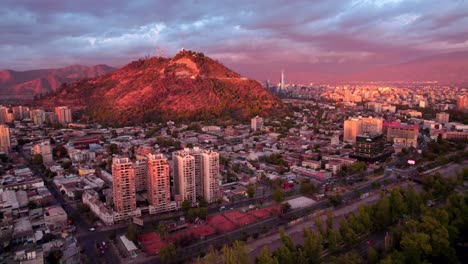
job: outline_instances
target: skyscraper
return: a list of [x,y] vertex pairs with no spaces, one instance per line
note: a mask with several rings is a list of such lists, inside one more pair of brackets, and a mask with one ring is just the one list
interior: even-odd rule
[[58,122],[62,124],[71,123],[72,121],[71,109],[70,109],[66,106],[55,107],[55,114],[56,112]]
[[285,85],[284,75],[284,71],[282,69],[281,73],[280,86],[280,91],[284,91]]
[[9,123],[10,121],[8,116],[9,112],[8,114],[8,108],[6,107],[0,106],[0,124]]
[[129,214],[136,210],[136,197],[135,172],[132,164],[128,158],[113,158],[112,168],[113,182],[113,191],[114,207],[115,211],[121,214]]
[[205,150],[201,155],[202,159],[202,164],[203,192],[203,196],[205,200],[209,203],[216,202],[219,197],[219,153],[209,150]]
[[191,155],[188,151],[182,150],[184,151],[178,151],[173,153],[174,171],[174,186],[176,195],[180,195],[181,200],[187,200],[192,204],[196,204],[196,186],[195,163],[195,157]]
[[161,154],[147,154],[148,170],[148,196],[149,204],[154,207],[158,210],[163,211],[170,202],[170,179],[169,164],[166,158]]
[[10,151],[10,144],[11,146],[10,137],[10,131],[8,126],[4,125],[0,125],[0,152],[9,153]]

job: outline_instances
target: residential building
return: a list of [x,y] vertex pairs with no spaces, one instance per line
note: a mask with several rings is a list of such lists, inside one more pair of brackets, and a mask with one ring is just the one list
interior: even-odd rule
[[53,159],[51,146],[49,141],[47,140],[48,141],[43,141],[34,145],[32,150],[34,155],[41,155],[43,160],[44,165],[45,164],[49,164],[53,162]]
[[148,179],[148,199],[149,203],[154,209],[154,211],[164,211],[170,203],[170,173],[169,164],[166,158],[161,154],[148,154],[147,157]]
[[8,107],[0,106],[0,124],[9,123],[13,122],[12,121],[10,118],[11,113],[9,113],[9,109],[7,108]]
[[354,143],[357,136],[363,133],[382,133],[383,120],[382,118],[364,117],[351,117],[344,121],[344,136],[343,141],[350,143]]
[[31,118],[33,121],[35,125],[41,125],[46,121],[45,114],[44,110],[38,109],[31,111]]
[[439,113],[437,113],[436,116],[436,121],[440,123],[443,123],[444,124],[449,122],[449,116],[451,116],[447,113],[443,112]]
[[67,214],[63,208],[59,205],[55,205],[55,206],[46,207],[44,210],[44,219],[45,225],[50,229],[48,230],[58,231],[67,226],[67,218],[68,220]]
[[55,113],[57,117],[58,122],[62,124],[67,124],[72,122],[72,116],[71,109],[66,106],[61,106],[59,107],[55,107]]
[[0,125],[0,152],[9,153],[10,151],[11,142],[10,141],[10,130],[8,126],[4,125]]
[[460,96],[457,100],[457,109],[460,110],[464,110],[468,109],[468,96],[464,95],[466,96]]
[[203,197],[208,203],[212,203],[217,201],[220,197],[219,192],[220,194],[219,180],[220,182],[219,163],[219,153],[209,150],[205,150],[201,155],[202,159],[202,175],[203,181]]
[[136,194],[135,175],[135,171],[132,164],[128,158],[120,158],[114,157],[112,165],[113,187],[113,191],[114,207],[115,211],[121,214],[128,215],[136,210]]
[[257,116],[251,119],[251,130],[254,131],[259,131],[263,130],[264,121],[262,117]]
[[114,216],[112,210],[108,208],[99,200],[99,196],[97,192],[93,190],[87,190],[83,192],[82,196],[82,200],[84,204],[88,205],[91,211],[98,217],[99,217],[102,222],[107,225],[110,225],[114,224]]
[[135,173],[135,178],[136,192],[139,192],[146,191],[148,186],[148,178],[149,174],[148,170],[149,170],[147,161],[145,160],[137,160],[137,161],[133,163],[133,165]]
[[191,155],[188,151],[178,151],[173,153],[174,171],[174,180],[175,194],[179,196],[181,201],[185,200],[189,201],[192,205],[196,203],[196,187],[195,164],[195,157]]
[[417,147],[418,144],[417,141],[419,133],[419,127],[416,125],[411,125],[405,124],[398,122],[393,122],[389,123],[384,123],[384,132],[386,136],[387,141],[393,142],[395,146],[408,147]]

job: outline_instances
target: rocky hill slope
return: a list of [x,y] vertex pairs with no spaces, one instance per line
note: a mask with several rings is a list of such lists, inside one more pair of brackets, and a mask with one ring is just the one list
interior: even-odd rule
[[35,102],[51,106],[58,105],[69,105],[83,110],[85,114],[92,120],[109,124],[135,124],[149,121],[160,120],[228,118],[245,119],[258,115],[267,115],[280,110],[283,106],[279,99],[264,89],[258,82],[244,78],[201,53],[189,51],[182,51],[172,58],[166,58],[156,57],[134,61],[111,74],[105,76],[64,85],[55,94]]

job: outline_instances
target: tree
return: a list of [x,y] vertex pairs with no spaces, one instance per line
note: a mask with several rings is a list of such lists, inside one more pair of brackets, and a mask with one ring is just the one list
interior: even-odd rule
[[404,193],[405,195],[405,200],[407,207],[408,212],[413,215],[419,214],[420,210],[420,207],[422,203],[423,202],[421,198],[410,185],[405,191]]
[[363,260],[357,252],[353,250],[345,254],[340,256],[339,259],[340,259],[339,263],[348,264],[358,264],[363,263]]
[[341,205],[343,200],[343,197],[339,194],[335,194],[337,195],[332,195],[328,197],[330,204],[335,207]]
[[268,251],[268,247],[266,246],[264,246],[258,255],[255,259],[255,263],[258,264],[279,264],[277,259],[272,256]]
[[273,255],[278,261],[278,263],[285,264],[296,264],[296,256],[289,248],[284,245],[281,245],[273,254]]
[[242,264],[249,264],[250,262],[248,252],[244,242],[240,241],[236,240],[238,241],[234,241],[233,246],[233,253],[237,260],[237,263]]
[[8,155],[7,155],[3,153],[1,153],[0,156],[0,161],[4,163],[6,163],[9,159]]
[[326,225],[327,223],[327,229],[332,229],[333,227],[333,221],[334,215],[332,211],[328,211],[327,214]]
[[324,224],[322,219],[317,217],[317,218],[314,219],[314,223],[318,230],[322,236],[322,237],[326,235],[326,231],[324,227]]
[[111,132],[111,138],[117,138],[118,136],[117,132],[115,131],[117,130],[112,129]]
[[220,258],[219,253],[215,248],[211,245],[208,250],[207,253],[203,259],[198,258],[197,260],[197,264],[205,264],[218,263]]
[[138,231],[138,227],[134,224],[132,222],[129,226],[125,235],[130,241],[137,241]]
[[354,162],[351,166],[351,173],[357,173],[365,171],[367,166],[365,162],[359,161],[358,162]]
[[42,165],[43,163],[43,158],[41,154],[36,154],[32,156],[32,162],[31,160],[32,164],[33,164],[37,166]]
[[320,258],[322,254],[323,249],[322,242],[322,236],[318,233],[311,231],[310,230],[306,228],[304,231],[305,236],[304,247],[305,252],[307,257],[311,263],[317,263]]
[[72,162],[70,161],[66,161],[62,163],[61,166],[63,169],[67,170],[71,168],[72,164]]
[[68,155],[67,150],[62,144],[58,144],[53,150],[53,157],[56,159],[58,159],[66,157]]
[[374,214],[374,221],[375,225],[378,229],[382,229],[386,227],[391,223],[391,219],[390,202],[388,198],[389,197],[382,197],[373,208]]
[[165,241],[166,241],[168,233],[168,226],[165,224],[159,224],[157,228],[157,231],[161,238]]
[[183,212],[187,213],[190,208],[191,208],[191,204],[188,200],[184,200],[181,205],[181,208]]
[[295,252],[296,248],[294,243],[291,238],[291,237],[286,234],[284,229],[282,228],[280,228],[279,232],[281,241],[283,242],[283,245],[287,247],[291,252]]
[[53,250],[51,251],[50,251],[46,258],[48,264],[49,263],[53,264],[58,263],[56,264],[60,263],[60,260],[63,255],[62,251],[60,250]]
[[114,143],[111,144],[107,146],[109,147],[107,148],[110,154],[113,155],[118,153],[119,151],[119,150],[118,146]]
[[406,207],[406,203],[405,203],[402,195],[401,194],[400,189],[396,188],[391,191],[390,196],[391,214],[391,221],[394,222],[402,216],[402,214],[407,212]]
[[342,219],[340,222],[340,224],[339,231],[342,238],[345,243],[352,244],[356,242],[357,238],[357,236],[355,232],[350,228],[347,220],[346,219]]
[[423,254],[429,254],[432,252],[432,248],[430,244],[430,236],[426,234],[417,232],[407,233],[403,234],[403,237],[400,243],[400,245],[406,258],[408,263],[420,263],[422,258]]
[[367,206],[360,205],[358,209],[359,214],[357,218],[357,219],[364,228],[366,230],[369,232],[373,230],[373,223],[371,217],[370,210],[371,209]]
[[304,195],[310,195],[314,194],[317,190],[317,188],[311,182],[310,184],[310,179],[309,181],[308,179],[302,182],[301,181],[300,189],[300,193]]
[[341,236],[340,233],[333,229],[328,229],[328,234],[327,234],[329,245],[329,249],[333,251],[337,249],[342,242]]
[[284,199],[284,195],[282,191],[280,190],[275,190],[273,193],[273,200],[278,203],[281,203]]
[[282,213],[286,213],[290,210],[291,206],[289,203],[286,202],[282,204],[281,207],[281,211]]
[[161,248],[159,252],[159,256],[162,262],[165,263],[169,263],[173,260],[172,259],[176,254],[176,248],[174,244],[172,243],[168,245]]
[[377,263],[379,259],[378,253],[377,252],[373,247],[369,247],[367,251],[367,262],[371,264]]
[[247,194],[249,198],[253,198],[255,194],[255,189],[251,186],[249,186],[246,191]]
[[205,207],[201,207],[203,208],[190,208],[187,213],[186,216],[187,214],[188,221],[192,222],[196,220],[198,218],[203,220],[207,220],[206,219],[208,215],[208,209]]

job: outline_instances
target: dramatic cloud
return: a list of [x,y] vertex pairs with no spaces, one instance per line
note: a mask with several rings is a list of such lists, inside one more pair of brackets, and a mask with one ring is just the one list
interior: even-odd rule
[[137,58],[149,55],[173,55],[182,47],[203,52],[212,57],[221,61],[242,74],[259,80],[270,79],[277,82],[279,72],[284,69],[290,81],[308,81],[320,74],[351,72],[373,66],[400,62],[423,56],[464,50],[468,50],[468,2],[460,0],[365,0],[289,1],[283,0],[227,1],[125,1],[109,0],[77,1],[47,0],[39,1],[5,0],[0,7],[0,31],[3,35],[0,39],[0,67],[20,70],[58,67],[74,64],[90,65],[103,63],[115,66],[121,66]]

